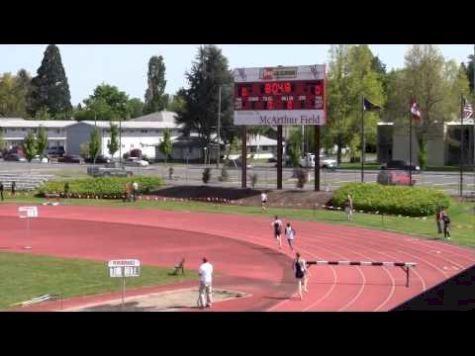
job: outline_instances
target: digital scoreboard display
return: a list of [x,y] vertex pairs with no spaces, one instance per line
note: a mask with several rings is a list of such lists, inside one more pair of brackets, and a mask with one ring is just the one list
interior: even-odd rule
[[236,111],[247,110],[320,110],[324,110],[324,85],[323,80],[318,80],[314,81],[285,81],[257,83],[243,83],[235,84],[234,102]]
[[235,69],[234,74],[234,124],[239,125],[324,125],[326,120],[326,111],[325,98],[326,92],[325,83],[325,65],[315,65],[313,66],[287,67],[259,68],[251,68]]

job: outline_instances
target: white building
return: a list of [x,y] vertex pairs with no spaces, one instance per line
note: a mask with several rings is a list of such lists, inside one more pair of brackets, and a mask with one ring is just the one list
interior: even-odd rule
[[[121,145],[118,152],[113,155],[117,158],[124,154],[134,149],[140,149],[143,155],[151,159],[156,159],[156,149],[163,139],[163,133],[166,128],[170,129],[171,137],[172,141],[179,136],[179,129],[176,124],[167,122],[158,122],[152,121],[148,122],[134,121],[125,121],[123,122],[113,122],[120,128],[119,132]],[[67,144],[65,148],[67,153],[72,154],[79,154],[81,144],[86,143],[90,140],[91,134],[95,127],[99,128],[101,135],[101,153],[105,156],[110,157],[107,146],[110,141],[110,122],[106,121],[84,121],[75,123],[67,128]]]
[[16,146],[21,146],[28,132],[32,131],[37,134],[39,127],[44,127],[48,138],[48,144],[47,148],[60,147],[66,147],[68,127],[76,123],[75,121],[67,120],[25,120],[21,118],[0,118],[0,126],[6,146],[9,149]]
[[[453,121],[438,124],[434,126],[433,130],[427,134],[427,139],[428,165],[434,166],[451,165],[456,165],[460,164],[460,150],[461,146],[460,135],[462,126],[459,121]],[[391,122],[378,122],[377,139],[378,162],[383,163],[392,160],[404,160],[409,161],[409,129],[408,125],[395,124]],[[474,164],[474,121],[471,119],[465,121],[463,125],[464,143],[464,164]],[[412,161],[419,165],[418,158],[419,148],[415,133],[413,129],[412,146]]]

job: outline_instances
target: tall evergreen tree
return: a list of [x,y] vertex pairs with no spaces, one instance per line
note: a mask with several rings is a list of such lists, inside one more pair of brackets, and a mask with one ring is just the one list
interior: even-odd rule
[[30,108],[30,115],[35,116],[35,112],[46,106],[50,114],[57,119],[69,119],[72,111],[71,99],[68,82],[62,62],[60,52],[58,47],[54,45],[49,45],[44,53],[44,57],[40,66],[37,71],[37,76],[32,79],[32,104]]
[[92,159],[93,157],[94,163],[96,159],[101,150],[101,137],[100,132],[98,128],[94,128],[91,133],[90,135],[89,148],[89,154]]
[[154,56],[150,58],[148,66],[148,87],[145,94],[145,102],[144,113],[147,114],[155,112],[164,110],[166,108],[168,97],[165,97],[165,86],[166,88],[165,72],[166,68],[162,56]]
[[199,49],[196,59],[190,71],[185,74],[189,85],[189,89],[181,89],[177,94],[184,102],[177,115],[177,123],[184,124],[183,132],[188,133],[191,131],[197,132],[204,145],[208,145],[211,141],[212,134],[216,132],[218,109],[218,94],[220,85],[222,89],[221,102],[221,117],[222,137],[227,143],[236,133],[236,129],[233,125],[232,118],[232,113],[233,107],[232,103],[233,89],[228,85],[232,83],[232,75],[228,68],[228,60],[222,54],[221,50],[215,46],[209,45]]

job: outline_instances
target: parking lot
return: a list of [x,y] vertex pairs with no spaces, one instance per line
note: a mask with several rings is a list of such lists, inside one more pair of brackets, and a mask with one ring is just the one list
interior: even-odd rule
[[[179,185],[202,185],[202,175],[204,167],[209,167],[211,171],[210,185],[241,187],[241,170],[237,168],[227,168],[228,181],[221,181],[217,178],[221,175],[221,170],[214,165],[192,164],[158,163],[145,167],[126,167],[138,175],[159,175],[165,178],[166,184]],[[93,164],[58,163],[54,162],[44,163],[10,162],[0,161],[0,174],[46,174],[58,179],[87,176],[87,168]],[[412,175],[416,182],[416,186],[428,186],[445,190],[451,194],[458,194],[459,188],[460,176],[458,172],[424,172]],[[344,184],[361,181],[361,174],[359,170],[338,170],[334,171],[323,169],[320,176],[322,190],[332,191]],[[248,169],[248,186],[252,186],[250,176],[257,175],[255,188],[262,189],[276,189],[276,169],[273,164],[263,163]],[[296,183],[292,168],[283,168],[283,189],[295,189]],[[475,175],[473,171],[466,171],[464,175],[464,192],[475,192]],[[376,183],[377,171],[365,171],[365,182]],[[309,170],[310,181],[306,184],[304,189],[312,190],[314,177],[313,170]],[[173,167],[173,177],[169,180],[169,167]]]

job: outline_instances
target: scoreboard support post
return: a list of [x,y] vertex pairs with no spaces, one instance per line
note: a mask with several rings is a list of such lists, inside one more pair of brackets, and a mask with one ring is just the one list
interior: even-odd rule
[[315,153],[314,151],[315,157],[315,168],[314,176],[315,174],[314,185],[314,190],[316,191],[320,191],[320,153],[319,155],[320,149],[320,126],[316,125],[315,128],[314,134],[315,138]]
[[282,138],[282,125],[278,125],[280,126],[277,126],[277,189],[282,190],[282,155],[283,151]]
[[241,134],[242,150],[241,155],[242,159],[241,160],[241,167],[242,175],[241,173],[242,188],[247,188],[247,127],[242,125]]

